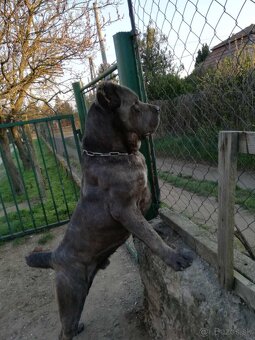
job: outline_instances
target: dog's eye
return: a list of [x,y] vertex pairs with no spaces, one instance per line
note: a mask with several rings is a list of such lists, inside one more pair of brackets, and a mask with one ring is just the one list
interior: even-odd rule
[[138,99],[133,105],[134,110],[138,112],[140,111]]
[[136,103],[134,106],[133,104],[133,107],[134,111],[139,112],[140,112],[139,107]]

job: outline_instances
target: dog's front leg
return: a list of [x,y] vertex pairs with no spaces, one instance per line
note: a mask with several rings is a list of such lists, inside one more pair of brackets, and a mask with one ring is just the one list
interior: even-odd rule
[[191,265],[193,259],[189,253],[185,253],[177,252],[166,244],[153,228],[146,220],[143,216],[141,212],[136,207],[132,206],[127,207],[127,206],[123,207],[118,204],[113,204],[110,209],[112,217],[116,220],[118,220],[122,225],[124,227],[142,241],[157,255],[167,264],[177,271],[182,270],[186,268]]

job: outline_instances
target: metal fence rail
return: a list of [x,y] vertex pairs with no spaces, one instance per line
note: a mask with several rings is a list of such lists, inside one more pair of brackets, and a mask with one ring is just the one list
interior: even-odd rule
[[[57,116],[46,118],[0,125],[0,240],[10,239],[44,229],[61,225],[68,222],[79,196],[79,188],[73,179],[74,175],[73,168],[79,164],[80,154],[79,144],[73,116],[69,115],[66,116]],[[68,146],[68,142],[74,144],[75,149]]]
[[[218,158],[218,133],[222,130],[254,131],[255,52],[255,25],[247,19],[252,17],[248,14],[255,11],[254,1],[190,1],[133,0],[133,6],[146,88],[149,100],[161,106],[161,125],[155,138],[155,147],[162,204],[190,218],[201,227],[201,231],[208,233],[210,238],[216,239],[218,215],[218,204],[217,200],[218,178],[217,164]],[[238,163],[235,217],[236,233],[235,247],[247,253],[255,255],[255,243],[248,248],[245,238],[249,235],[255,239],[254,229],[255,221],[255,159],[247,154],[238,156]]]

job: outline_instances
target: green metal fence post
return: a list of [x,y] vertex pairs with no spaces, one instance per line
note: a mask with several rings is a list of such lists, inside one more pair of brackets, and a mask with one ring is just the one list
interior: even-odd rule
[[72,84],[75,98],[77,108],[79,117],[82,135],[84,134],[85,128],[85,124],[87,112],[87,110],[84,96],[82,92],[82,83],[80,82],[75,82]]
[[[120,84],[126,86],[134,91],[142,101],[147,101],[146,94],[144,87],[140,61],[135,39],[132,32],[119,32],[113,36],[114,40],[115,50],[118,68],[118,72],[120,81]],[[159,188],[154,155],[153,143],[151,137],[142,140],[142,144],[141,151],[145,156],[148,169],[148,176],[152,194],[152,204],[146,218],[151,219],[157,216],[159,205]]]

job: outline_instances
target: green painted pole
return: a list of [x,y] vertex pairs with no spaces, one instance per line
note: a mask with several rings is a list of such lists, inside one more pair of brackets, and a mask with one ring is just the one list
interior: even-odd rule
[[82,134],[83,135],[85,131],[85,125],[87,113],[87,110],[84,96],[82,90],[82,83],[80,82],[75,82],[72,84],[75,98],[77,109],[79,117],[81,130]]
[[[137,44],[132,33],[133,32],[119,32],[113,36],[118,69],[118,73],[121,85],[123,85],[134,91],[142,101],[147,101],[146,94],[144,86],[140,60]],[[143,140],[142,142],[141,151],[146,159],[148,171],[148,177],[151,189],[152,197],[152,204],[146,217],[149,220],[157,216],[159,205],[159,190],[153,145],[151,137]]]
[[113,36],[115,48],[115,52],[117,61],[118,69],[118,73],[121,84],[128,87],[134,91],[142,100],[141,95],[142,95],[138,75],[137,64],[134,51],[132,33],[130,32],[119,32]]

